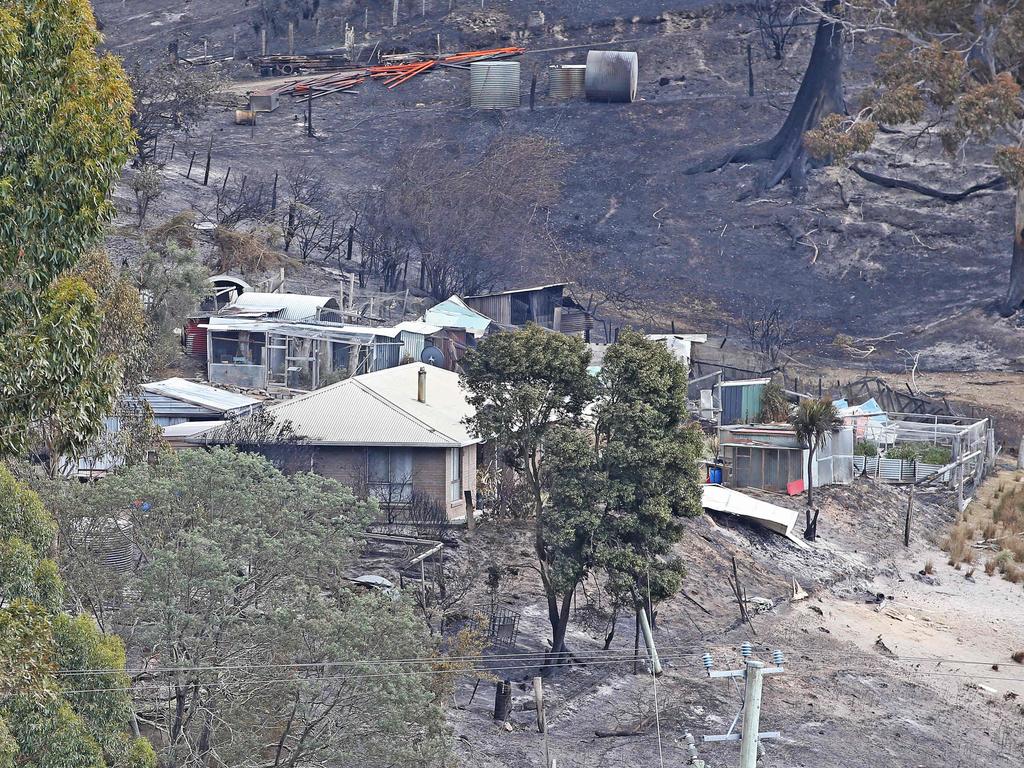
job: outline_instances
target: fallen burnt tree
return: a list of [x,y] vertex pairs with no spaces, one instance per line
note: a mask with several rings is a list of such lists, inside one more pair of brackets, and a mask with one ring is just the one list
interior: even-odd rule
[[1007,188],[1007,181],[1004,176],[1000,175],[970,187],[960,192],[947,192],[914,182],[880,175],[863,169],[856,164],[852,164],[849,169],[865,180],[883,187],[891,189],[903,189],[940,200],[949,204],[957,203],[976,193],[989,190],[1002,190]]
[[[904,189],[951,204],[958,203],[977,193],[990,190],[1001,191],[1010,187],[1010,180],[1004,175],[995,176],[959,192],[947,192],[914,182],[880,175],[865,170],[853,163],[849,169],[867,181],[889,189]],[[1024,301],[1024,190],[1015,186],[1014,239],[1009,280],[1006,296],[999,308],[999,313],[1004,317],[1012,316]]]
[[804,144],[804,133],[818,125],[823,117],[835,113],[846,114],[845,101],[842,94],[842,26],[831,13],[836,4],[835,0],[829,0],[823,7],[824,12],[818,23],[810,59],[793,104],[784,123],[772,138],[757,143],[736,148],[721,156],[701,162],[685,170],[688,175],[715,171],[730,163],[747,163],[768,160],[772,161],[771,170],[756,185],[759,190],[769,189],[788,177],[795,190],[805,187],[807,167],[811,159]]

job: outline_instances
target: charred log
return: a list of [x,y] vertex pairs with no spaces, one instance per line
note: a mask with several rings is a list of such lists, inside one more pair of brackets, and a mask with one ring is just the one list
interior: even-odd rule
[[[773,161],[770,170],[756,185],[759,190],[769,189],[788,177],[795,190],[805,186],[809,158],[803,139],[805,132],[817,126],[823,117],[833,113],[846,113],[845,103],[842,93],[842,25],[833,19],[823,17],[818,22],[811,57],[792,106],[782,126],[772,138],[754,144],[736,148],[719,157],[703,161],[685,170],[688,175],[715,171],[730,163],[745,163],[768,160]],[[835,3],[829,1],[825,6],[826,12],[830,12]]]
[[1003,176],[997,176],[959,192],[947,192],[939,190],[914,182],[884,176],[867,171],[854,164],[849,169],[867,181],[889,189],[904,189],[952,204],[957,203],[976,193],[989,190],[1001,190],[1006,188],[1007,182]]
[[[867,171],[854,164],[849,169],[865,180],[883,187],[893,189],[904,189],[943,201],[948,204],[958,203],[976,193],[989,190],[1005,190],[1008,186],[1008,180],[1001,175],[972,186],[960,192],[947,192],[913,182],[884,176]],[[1016,195],[1014,222],[1015,229],[1012,256],[1007,294],[1000,309],[1000,313],[1004,318],[1014,314],[1024,302],[1024,190],[1018,188]]]

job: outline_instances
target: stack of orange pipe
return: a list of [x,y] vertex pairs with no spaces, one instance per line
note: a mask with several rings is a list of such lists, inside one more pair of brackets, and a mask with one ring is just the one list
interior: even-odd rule
[[508,47],[504,48],[492,49],[458,53],[441,59],[447,63],[454,63],[474,60],[484,58],[494,58],[506,56],[520,55],[525,52],[525,48],[519,47]]
[[449,63],[464,63],[478,60],[519,55],[525,52],[525,48],[517,47],[501,48],[457,53],[449,56],[429,59],[417,62],[403,64],[374,66],[369,68],[370,76],[374,78],[385,78],[384,82],[389,89],[393,88],[434,67],[438,62]]

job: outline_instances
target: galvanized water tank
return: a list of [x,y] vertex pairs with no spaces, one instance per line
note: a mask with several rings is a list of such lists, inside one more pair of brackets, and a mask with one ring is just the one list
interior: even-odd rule
[[586,96],[588,100],[606,102],[632,102],[636,99],[638,79],[638,57],[636,52],[620,51],[589,51],[587,57],[585,80]]
[[470,63],[470,88],[471,106],[480,109],[502,109],[518,107],[520,103],[520,63],[516,61],[483,61]]
[[585,91],[585,85],[586,65],[553,65],[548,68],[548,95],[554,99],[567,100],[581,97]]
[[128,520],[112,518],[80,518],[74,525],[71,532],[72,545],[81,550],[88,551],[95,561],[116,572],[126,572],[134,569],[137,563],[138,553],[133,540],[133,524]]

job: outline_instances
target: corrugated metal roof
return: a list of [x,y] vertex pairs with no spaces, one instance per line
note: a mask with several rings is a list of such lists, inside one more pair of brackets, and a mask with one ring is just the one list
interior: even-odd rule
[[441,326],[435,325],[421,321],[404,321],[395,326],[395,330],[399,332],[406,332],[420,334],[425,336],[437,333],[442,330]]
[[210,385],[175,377],[160,381],[143,384],[143,389],[148,393],[196,406],[210,413],[224,413],[247,408],[259,404],[261,400],[249,396],[221,389]]
[[513,289],[502,291],[479,294],[465,297],[467,299],[473,299],[522,293],[538,291],[553,288],[566,287],[569,283],[563,282],[530,287]]
[[332,303],[337,309],[337,299],[329,296],[314,296],[302,294],[278,293],[266,293],[247,291],[238,296],[236,300],[226,307],[225,311],[229,312],[233,309],[252,310],[264,310],[269,314],[273,314],[277,319],[297,321],[314,317],[319,309],[323,308]]
[[282,321],[274,319],[254,319],[243,317],[232,317],[214,316],[205,323],[200,323],[199,327],[215,331],[229,331],[268,332],[293,337],[318,338],[369,344],[377,336],[393,339],[399,333],[396,329],[334,324],[307,323]]
[[215,418],[219,412],[209,408],[169,397],[148,392],[144,392],[142,397],[152,410],[154,417]]
[[425,312],[423,320],[427,323],[434,324],[446,328],[462,328],[476,335],[482,335],[493,321],[486,316],[468,307],[459,296],[453,296],[429,309]]
[[[466,399],[458,374],[428,365],[413,363],[354,377],[271,407],[270,412],[280,421],[290,421],[295,433],[311,444],[357,446],[460,447],[480,442],[468,432],[463,420],[475,412]],[[418,375],[421,368],[427,371],[425,404],[417,401]]]

